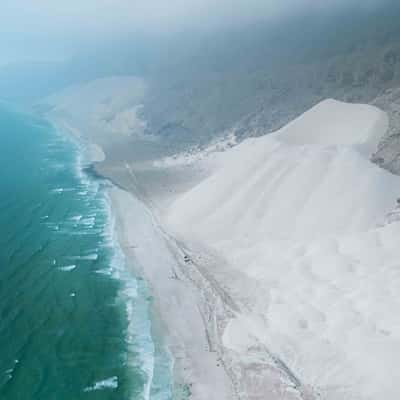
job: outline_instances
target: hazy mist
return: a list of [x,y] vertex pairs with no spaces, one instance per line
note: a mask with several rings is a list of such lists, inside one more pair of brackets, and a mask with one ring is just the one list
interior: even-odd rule
[[157,0],[73,0],[65,1],[43,0],[2,0],[0,17],[0,65],[9,61],[38,59],[43,60],[65,59],[72,55],[76,50],[111,37],[121,37],[136,34],[156,35],[184,31],[203,31],[219,29],[226,27],[263,21],[267,23],[276,22],[301,14],[315,16],[319,13],[328,13],[352,7],[358,10],[363,10],[384,2],[377,0],[326,0],[322,1],[308,0],[171,0],[167,1]]

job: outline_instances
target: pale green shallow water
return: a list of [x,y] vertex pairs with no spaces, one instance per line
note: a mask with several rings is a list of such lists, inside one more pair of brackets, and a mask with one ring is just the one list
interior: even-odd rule
[[91,180],[81,172],[80,148],[55,130],[48,124],[36,118],[12,111],[0,105],[0,379],[0,400],[12,400],[145,399],[171,399],[170,360],[157,339],[153,339],[151,333],[151,302],[148,289],[143,281],[132,276],[125,268],[124,258],[116,242],[104,182]]

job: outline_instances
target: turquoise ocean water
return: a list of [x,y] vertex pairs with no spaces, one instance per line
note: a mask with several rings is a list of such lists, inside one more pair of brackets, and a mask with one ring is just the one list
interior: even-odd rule
[[169,357],[151,332],[151,298],[144,281],[136,278],[126,269],[123,255],[115,238],[113,222],[106,191],[107,182],[92,179],[83,173],[82,149],[43,120],[0,106],[0,400],[159,399],[171,399],[171,386]]

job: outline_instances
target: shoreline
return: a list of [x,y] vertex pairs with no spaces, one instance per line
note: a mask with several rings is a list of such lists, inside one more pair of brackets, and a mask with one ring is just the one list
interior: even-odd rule
[[[147,353],[142,347],[142,343],[134,343],[135,347],[140,345],[137,355],[141,360],[140,370],[147,375],[148,380],[143,389],[144,400],[149,400],[152,387],[155,381],[156,359],[160,362],[157,369],[169,371],[166,375],[159,376],[155,383],[163,394],[157,393],[167,400],[172,392],[172,385],[170,381],[173,362],[168,349],[164,344],[164,338],[158,334],[154,334],[154,329],[159,323],[153,318],[154,314],[153,302],[149,298],[151,291],[146,280],[144,287],[140,282],[143,278],[139,269],[128,255],[122,243],[122,232],[119,225],[119,218],[111,194],[113,189],[124,190],[110,179],[98,173],[94,166],[106,158],[100,146],[86,139],[79,130],[60,118],[52,116],[40,116],[56,130],[56,134],[66,137],[78,151],[77,173],[82,176],[87,175],[86,179],[106,182],[106,186],[103,186],[105,203],[107,203],[110,235],[114,243],[113,247],[114,257],[120,256],[123,260],[122,265],[117,268],[115,277],[120,280],[123,287],[120,295],[125,297],[128,323],[130,326],[135,320],[131,314],[131,302],[136,301],[136,297],[131,298],[129,293],[131,284],[137,285],[135,290],[142,291],[139,304],[146,303],[149,328],[149,337],[154,348],[152,353],[151,370],[145,367],[146,359],[142,357]],[[160,386],[160,380],[168,379],[165,386]],[[136,332],[133,325],[134,335],[141,335],[143,332]],[[129,337],[126,345],[131,346]],[[128,354],[133,351],[128,347]],[[135,355],[135,362],[138,362]]]
[[[157,300],[155,309],[160,318],[167,344],[174,358],[174,382],[178,390],[173,399],[189,398],[196,400],[263,400],[267,395],[270,400],[316,400],[309,387],[303,385],[278,356],[274,354],[262,343],[248,349],[248,357],[244,359],[241,355],[223,345],[223,336],[226,326],[238,316],[243,315],[248,311],[244,300],[236,297],[232,289],[243,283],[244,276],[224,275],[226,262],[217,255],[195,245],[178,240],[165,231],[162,224],[157,219],[157,213],[147,204],[129,191],[116,187],[109,189],[115,212],[119,219],[117,224],[122,244],[122,249],[129,258],[138,260],[143,269],[142,273],[153,291]],[[160,264],[152,264],[147,258],[146,250],[146,238],[140,244],[140,232],[136,232],[135,225],[137,221],[130,211],[139,205],[143,210],[143,214],[147,215],[159,239],[151,244],[158,248],[167,247],[162,260],[165,268],[160,269]],[[216,274],[215,267],[222,268],[222,274]],[[228,277],[229,283],[223,281]],[[147,250],[151,252],[151,245]]]
[[[166,346],[166,350],[171,356],[174,399],[181,400],[189,398],[196,400],[231,400],[237,397],[232,380],[223,365],[217,337],[215,340],[210,337],[206,316],[212,308],[200,288],[204,283],[198,282],[205,277],[196,277],[183,271],[186,266],[185,254],[176,241],[167,234],[156,220],[154,212],[139,191],[122,187],[112,179],[96,169],[96,164],[104,160],[106,156],[101,146],[86,139],[77,128],[71,126],[66,120],[49,115],[45,118],[57,129],[66,134],[73,140],[82,145],[84,152],[83,157],[88,160],[88,168],[92,170],[98,178],[106,179],[111,185],[106,189],[114,219],[118,242],[126,260],[126,267],[145,280],[154,299],[151,303],[150,313],[155,317],[151,322],[152,331]],[[141,217],[141,230],[138,226],[138,216]],[[97,155],[102,153],[103,157]],[[94,147],[97,151],[93,152]]]
[[[107,164],[107,150],[82,135],[75,127],[68,131],[80,142],[100,150],[103,159],[89,157],[94,173],[111,184],[107,191],[116,223],[118,241],[126,260],[127,268],[146,281],[153,298],[151,303],[152,323],[152,332],[159,332],[168,353],[172,355],[173,398],[177,400],[191,399],[196,400],[263,400],[267,395],[270,400],[313,400],[314,396],[285,366],[280,359],[261,343],[247,349],[245,356],[223,345],[224,332],[229,323],[248,312],[247,300],[238,295],[240,285],[245,284],[251,290],[251,284],[244,275],[227,268],[226,261],[207,249],[170,235],[160,220],[159,204],[152,204],[154,200],[128,165],[122,159],[117,166]],[[69,123],[61,120],[61,126],[69,128]],[[167,187],[163,184],[161,188],[165,191]],[[85,154],[90,157],[90,151]]]
[[[117,222],[117,228],[122,249],[128,260],[137,260],[142,270],[137,272],[147,281],[154,296],[154,312],[161,325],[162,333],[167,346],[173,357],[173,373],[176,399],[188,398],[199,399],[231,400],[237,397],[232,386],[231,378],[227,373],[221,361],[221,353],[214,338],[210,337],[206,313],[213,306],[205,298],[204,293],[198,290],[201,285],[200,277],[183,269],[187,268],[184,251],[163,231],[161,226],[156,222],[153,214],[146,204],[131,193],[114,186],[109,192]],[[133,210],[139,209],[144,219],[139,223],[147,225],[151,232],[147,232],[151,238],[142,236],[142,230],[138,228],[137,214]]]
[[[377,340],[376,355],[378,360],[387,362],[377,347],[393,343],[390,318],[382,322],[384,329],[378,330],[360,299],[382,297],[371,270],[380,266],[345,248],[349,240],[369,250],[369,233],[383,209],[388,212],[398,194],[397,181],[370,168],[370,153],[378,143],[377,132],[387,128],[386,119],[376,110],[362,118],[366,105],[347,105],[343,120],[328,125],[326,113],[333,117],[340,103],[327,99],[268,138],[251,139],[225,157],[198,164],[196,174],[191,166],[157,165],[146,151],[149,147],[141,146],[131,138],[111,136],[111,131],[84,130],[86,114],[80,123],[63,115],[53,115],[50,121],[82,145],[83,171],[91,177],[107,180],[106,191],[114,220],[117,241],[125,258],[124,267],[146,283],[150,293],[151,337],[155,338],[157,332],[171,355],[171,375],[167,376],[175,388],[173,399],[218,400],[315,400],[323,395],[334,396],[341,390],[351,390],[356,379],[371,376],[354,347],[342,340],[338,328],[349,327],[348,338]],[[331,202],[341,190],[363,201],[363,208],[354,208],[354,203],[345,196],[335,203],[337,215],[331,212]],[[384,257],[388,254],[382,232],[377,231],[376,251]],[[352,296],[359,291],[358,279],[360,275],[371,284],[365,295]],[[339,184],[332,177],[341,175],[346,161],[351,167],[348,178]],[[361,121],[359,130],[368,136],[352,137],[354,121]],[[337,291],[343,301],[332,310],[331,299]],[[384,294],[389,310],[397,299]],[[390,278],[391,264],[385,262],[384,278]],[[153,148],[152,157],[164,154],[159,142],[156,152]],[[387,378],[375,369],[376,374],[390,388]],[[358,176],[367,170],[371,173],[360,183]],[[320,120],[325,122],[327,129],[320,135]],[[342,136],[331,131],[338,122]],[[322,261],[327,267],[320,270],[314,267]],[[236,172],[241,163],[249,165]],[[323,375],[325,367],[333,376]],[[354,309],[360,319],[353,319]],[[296,180],[305,185],[293,185]],[[292,232],[294,219],[297,228]]]

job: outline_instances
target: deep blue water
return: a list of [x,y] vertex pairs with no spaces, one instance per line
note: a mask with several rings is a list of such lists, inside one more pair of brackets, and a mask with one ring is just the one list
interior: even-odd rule
[[126,269],[123,255],[116,240],[106,190],[108,183],[90,178],[83,173],[82,149],[43,120],[8,109],[0,104],[0,380],[0,400],[13,400],[146,399],[171,399],[168,358],[151,335],[151,298],[144,282],[136,278]]

